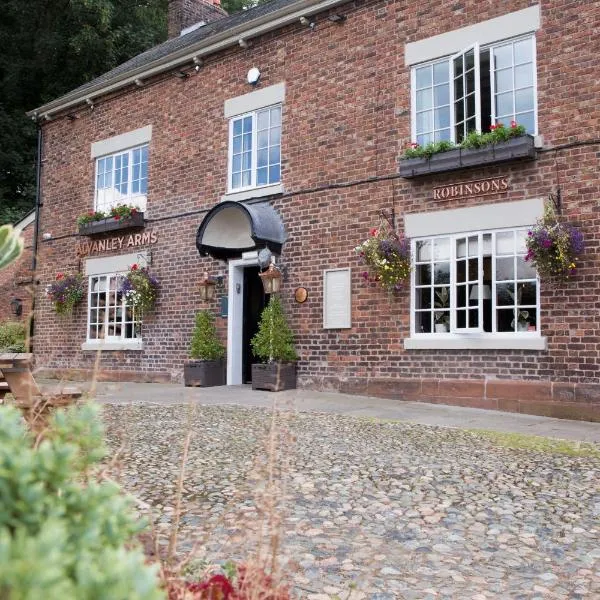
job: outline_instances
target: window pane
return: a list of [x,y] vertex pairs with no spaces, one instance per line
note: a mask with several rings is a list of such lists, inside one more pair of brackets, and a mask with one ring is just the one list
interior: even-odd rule
[[237,136],[233,138],[233,153],[236,154],[241,152],[242,150],[242,138],[241,136]]
[[515,93],[515,108],[517,113],[519,112],[533,110],[534,102],[533,88],[526,88],[528,89],[517,90]]
[[467,250],[466,240],[464,239],[459,239],[456,243],[456,254],[458,258],[461,258],[466,256]]
[[496,69],[512,66],[512,45],[508,44],[503,46],[494,48],[493,55],[494,53],[494,61]]
[[419,89],[426,87],[431,87],[432,83],[432,66],[424,66],[416,69],[416,88]]
[[417,262],[421,262],[431,260],[431,240],[425,240],[423,241],[418,241],[416,244],[416,258]]
[[496,235],[496,254],[514,254],[514,233],[511,231],[507,232],[498,232]]
[[269,135],[268,131],[260,131],[258,134],[258,148],[264,148],[268,146],[269,140]]
[[425,89],[416,92],[416,110],[420,111],[432,108],[432,92],[430,88]]
[[251,169],[251,152],[246,152],[241,155],[242,157],[242,169],[247,170]]
[[507,93],[499,94],[496,95],[496,114],[499,116],[511,115],[514,113],[513,106],[513,95],[512,91]]
[[475,71],[473,70],[468,72],[467,72],[465,77],[466,87],[466,94],[470,94],[474,93],[475,89]]
[[431,284],[431,268],[429,264],[423,264],[421,265],[417,265],[415,275],[415,281],[417,285],[427,285]]
[[435,141],[446,140],[450,140],[451,138],[451,131],[449,128],[447,129],[440,130],[435,133]]
[[499,281],[514,280],[515,276],[514,271],[514,259],[511,255],[511,257],[499,258],[496,259],[496,280]]
[[271,122],[271,126],[277,126],[281,125],[281,107],[276,107],[271,109],[271,116],[270,114]]
[[252,135],[253,134],[249,133],[243,135],[243,151],[247,151],[251,150],[252,144]]
[[436,110],[435,111],[435,129],[439,129],[448,128],[450,125],[450,106]]
[[263,130],[269,128],[269,118],[270,110],[265,110],[257,113],[257,126],[258,130]]
[[269,164],[276,164],[280,162],[280,146],[279,145],[275,146],[274,146],[269,149]]
[[474,69],[475,65],[475,52],[473,48],[472,50],[470,50],[464,54],[464,65],[465,71],[469,71]]
[[495,76],[495,85],[497,93],[505,92],[513,89],[513,72],[511,68],[496,71]]
[[522,257],[516,257],[517,265],[517,279],[536,279],[536,271],[530,262],[525,261]]
[[514,59],[515,64],[519,64],[527,62],[532,62],[533,58],[532,51],[532,39],[531,38],[514,43]]
[[415,302],[415,307],[419,309],[427,309],[431,308],[431,288],[427,287],[428,288],[418,288],[414,291],[416,291]]
[[434,283],[437,284],[450,283],[450,263],[438,263],[434,265]]
[[524,126],[529,134],[535,134],[535,125],[534,112],[532,111],[530,112],[517,114],[515,119],[517,123]]
[[257,171],[257,185],[266,185],[268,182],[268,170],[267,166],[262,168],[258,168]]
[[526,240],[528,237],[527,230],[517,230],[516,233],[516,249],[517,253],[525,254],[527,251],[526,244]]
[[232,166],[232,170],[233,172],[237,172],[241,171],[241,155],[235,155],[234,157],[233,155]]
[[433,65],[433,84],[447,83],[449,79],[449,73],[448,62],[441,62]]
[[257,165],[259,168],[268,165],[268,151],[267,149],[263,149],[258,151],[257,161]]
[[472,310],[474,309],[472,309],[468,311],[469,315],[469,326],[470,328],[474,328],[478,327],[479,317],[479,313],[478,309]]
[[434,240],[434,258],[437,260],[450,258],[450,238],[439,238]]
[[449,95],[449,85],[445,84],[447,85],[442,85],[434,87],[433,91],[434,95],[434,102],[435,106],[442,106],[448,104],[450,100]]
[[281,169],[280,165],[270,165],[269,170],[269,182],[270,184],[277,183],[280,181],[280,171]]
[[456,305],[460,307],[462,307],[466,306],[467,302],[466,286],[465,285],[461,285],[456,287]]
[[526,282],[518,285],[520,298],[520,304],[527,306],[535,306],[537,301],[536,288],[537,284],[534,282]]
[[233,134],[234,136],[239,135],[241,135],[242,131],[242,119],[238,119],[233,121]]
[[417,312],[415,315],[415,331],[418,333],[431,333],[431,322],[432,316],[431,312],[427,311],[428,312]]
[[[472,94],[466,97],[466,113],[465,118],[468,119],[475,116],[476,112],[475,107],[475,96],[476,95]],[[473,127],[468,128],[471,129],[475,127]]]
[[455,78],[454,83],[454,95],[455,99],[459,99],[463,97],[464,93],[463,79],[461,74],[459,77]]
[[417,139],[416,141],[418,145],[423,146],[427,145],[428,144],[433,141],[432,139],[432,135],[429,133],[425,134],[419,134],[417,135]]
[[271,145],[275,145],[280,144],[281,138],[281,128],[279,127],[274,127],[270,129],[270,138],[269,142]]
[[233,173],[232,176],[232,183],[231,187],[234,189],[240,187],[241,185],[241,174],[239,173]]
[[505,306],[514,306],[515,302],[514,291],[514,283],[498,283],[496,286],[496,302],[498,306],[504,305]]
[[248,116],[243,119],[243,131],[244,133],[251,132],[252,130],[252,116]]
[[459,260],[461,261],[457,261],[456,268],[456,279],[458,283],[461,283],[466,281],[466,262],[463,260]]
[[416,121],[417,120],[416,126],[418,132],[430,132],[433,128],[433,111],[426,111],[421,113],[417,113]]
[[251,185],[251,175],[250,171],[244,171],[242,174],[242,186],[246,187]]
[[524,87],[533,86],[533,71],[532,64],[527,64],[515,67],[515,86],[518,88]]
[[514,331],[514,326],[512,325],[514,318],[514,309],[500,309],[496,311],[497,319],[497,332],[510,332]]

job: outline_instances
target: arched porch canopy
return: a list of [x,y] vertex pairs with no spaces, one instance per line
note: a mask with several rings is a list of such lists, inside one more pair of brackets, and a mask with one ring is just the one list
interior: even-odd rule
[[282,220],[276,210],[267,201],[254,204],[244,204],[233,201],[225,201],[214,206],[205,216],[197,232],[196,245],[201,256],[210,256],[220,260],[238,257],[244,252],[255,250],[267,247],[275,254],[279,255],[287,236]]

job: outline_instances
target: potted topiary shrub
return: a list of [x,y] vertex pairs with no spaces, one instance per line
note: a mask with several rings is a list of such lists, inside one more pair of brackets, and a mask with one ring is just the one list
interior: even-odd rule
[[190,360],[184,364],[184,386],[192,386],[205,387],[225,385],[226,381],[225,360],[225,347],[219,339],[216,331],[214,315],[207,309],[196,314],[195,327],[190,348]]
[[279,297],[272,294],[270,300],[261,315],[258,332],[251,340],[252,349],[255,356],[264,362],[252,364],[252,389],[259,389],[273,391],[279,391],[296,388],[296,361],[298,357],[294,348],[294,337],[287,323]]

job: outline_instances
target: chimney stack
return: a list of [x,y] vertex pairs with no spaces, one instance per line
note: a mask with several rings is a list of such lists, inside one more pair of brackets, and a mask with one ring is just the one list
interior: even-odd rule
[[169,39],[179,36],[182,30],[195,24],[201,22],[208,23],[228,16],[226,11],[220,7],[220,0],[169,0],[168,5],[168,35]]

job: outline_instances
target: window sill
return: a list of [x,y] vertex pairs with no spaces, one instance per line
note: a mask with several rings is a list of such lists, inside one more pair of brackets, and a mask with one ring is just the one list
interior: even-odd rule
[[520,137],[511,139],[505,142],[475,149],[465,149],[459,148],[435,154],[428,158],[417,158],[401,159],[399,163],[399,174],[406,179],[437,173],[446,172],[472,167],[498,163],[515,160],[531,160],[536,158],[535,139],[530,134]]
[[250,199],[275,195],[284,193],[283,186],[280,182],[279,184],[266,186],[238,192],[233,192],[223,195],[221,199],[223,201],[241,201]]
[[81,345],[81,349],[85,351],[96,351],[100,350],[105,351],[139,351],[143,350],[143,342],[140,340],[128,340],[130,341],[112,342],[93,341],[85,342]]
[[84,224],[79,226],[79,235],[84,236],[88,236],[95,235],[117,230],[140,228],[144,227],[144,212],[137,212],[127,219],[115,219],[114,216]]
[[508,337],[484,337],[473,335],[461,335],[441,334],[425,335],[421,337],[408,338],[404,339],[404,349],[409,350],[543,350],[547,350],[547,338],[535,334],[523,333]]

